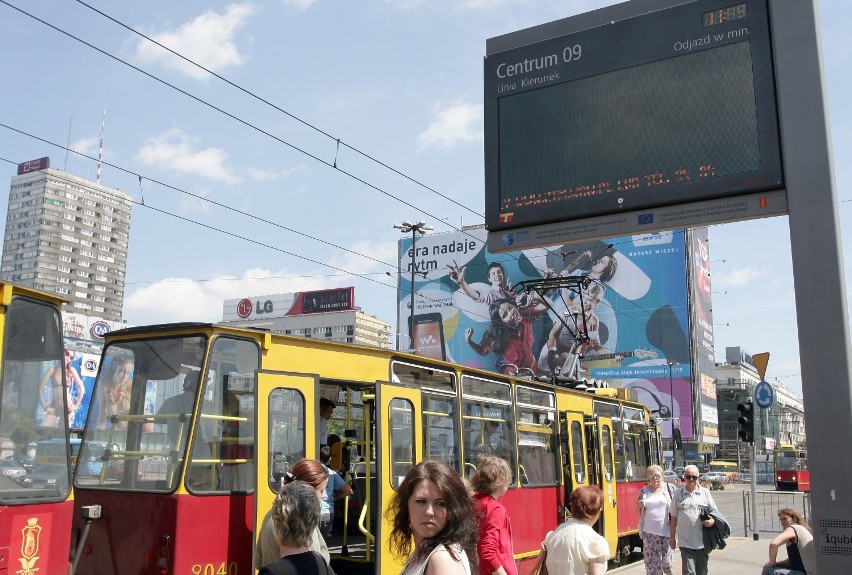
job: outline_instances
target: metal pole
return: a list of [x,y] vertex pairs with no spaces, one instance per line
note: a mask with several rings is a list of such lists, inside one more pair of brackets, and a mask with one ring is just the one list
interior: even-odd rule
[[418,228],[415,225],[412,229],[412,250],[411,273],[410,313],[409,324],[409,329],[410,347],[415,354],[416,352],[413,336],[414,330],[415,289],[415,278],[416,256],[415,245]]
[[[756,462],[757,446],[753,436],[751,446],[750,455],[751,461],[750,465],[751,473],[751,500],[752,524],[753,538],[755,541],[759,540],[759,535],[757,525],[757,503]],[[752,401],[752,397],[749,397],[748,401]],[[754,412],[752,412],[752,418],[754,418]]]

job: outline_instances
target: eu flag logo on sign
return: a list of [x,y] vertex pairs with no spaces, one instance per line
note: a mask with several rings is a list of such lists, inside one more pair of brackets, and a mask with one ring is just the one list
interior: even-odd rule
[[638,217],[638,224],[643,225],[652,224],[654,221],[653,213],[648,213],[644,214],[640,214]]

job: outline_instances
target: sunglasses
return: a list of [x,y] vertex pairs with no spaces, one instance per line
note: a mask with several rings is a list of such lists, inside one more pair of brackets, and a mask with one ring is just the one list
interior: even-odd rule
[[696,480],[700,477],[693,475],[684,475],[683,477],[688,480]]

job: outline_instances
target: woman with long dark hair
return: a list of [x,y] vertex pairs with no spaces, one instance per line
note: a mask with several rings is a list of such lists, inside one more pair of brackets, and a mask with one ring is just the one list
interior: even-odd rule
[[409,556],[400,575],[422,575],[426,573],[439,573],[443,575],[468,575],[477,570],[477,546],[478,524],[473,502],[463,481],[456,471],[445,464],[434,461],[424,461],[413,467],[404,478],[385,514],[393,526],[390,536],[390,547],[398,558]]

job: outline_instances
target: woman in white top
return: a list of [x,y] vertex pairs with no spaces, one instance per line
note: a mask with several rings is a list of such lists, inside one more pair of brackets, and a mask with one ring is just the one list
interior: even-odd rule
[[556,575],[602,575],[607,569],[607,560],[609,556],[609,546],[606,540],[594,530],[593,526],[600,516],[603,504],[603,492],[596,486],[583,486],[574,490],[569,499],[571,513],[572,517],[546,536],[543,546],[547,554],[545,563],[549,573]]
[[[798,511],[788,508],[778,510],[778,515],[783,531],[769,543],[769,560],[764,566],[762,575],[816,575],[816,570],[813,537],[809,526]],[[778,550],[782,545],[786,545],[787,559],[778,561],[777,556]]]
[[[394,525],[390,537],[390,546],[398,559],[410,554],[400,575],[470,575],[477,570],[477,545],[478,525],[471,497],[461,478],[456,471],[445,464],[434,461],[424,461],[413,467],[400,485],[386,513],[388,520]],[[412,538],[415,545],[411,549]]]
[[639,529],[643,544],[643,552],[647,575],[672,575],[672,552],[669,542],[669,509],[671,502],[673,490],[669,484],[663,481],[663,475],[662,468],[658,465],[650,465],[646,472],[649,483],[640,490],[636,504],[636,508],[640,515]]

